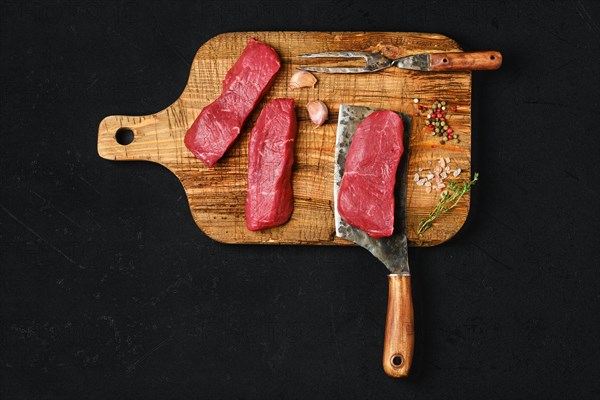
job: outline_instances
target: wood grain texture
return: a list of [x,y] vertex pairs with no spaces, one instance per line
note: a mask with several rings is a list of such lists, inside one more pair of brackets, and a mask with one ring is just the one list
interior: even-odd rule
[[477,52],[466,52],[444,53],[438,53],[430,55],[430,66],[432,71],[461,71],[468,70],[472,71],[479,70],[494,70],[500,68],[502,61],[502,54],[496,51],[481,51]]
[[411,276],[401,276],[392,274],[388,276],[389,287],[388,304],[384,339],[383,360],[383,368],[387,375],[398,378],[406,377],[410,370],[412,363],[414,347],[414,317],[412,296],[411,289]]
[[[373,74],[336,75],[316,74],[319,80],[315,88],[288,90],[288,83],[297,66],[312,64],[346,65],[351,61],[315,60],[297,59],[295,55],[313,52],[350,50],[379,51],[391,59],[426,52],[449,52],[461,50],[456,42],[442,35],[418,33],[306,32],[238,32],[222,34],[211,39],[201,47],[194,58],[188,82],[181,96],[164,110],[145,116],[108,116],[100,122],[98,134],[98,151],[101,157],[110,160],[145,160],[162,164],[178,177],[185,190],[193,217],[202,231],[214,240],[230,243],[350,245],[350,243],[335,236],[333,204],[334,149],[339,104],[361,105],[394,110],[412,114],[418,109],[412,99],[418,98],[424,106],[436,99],[445,100],[457,108],[448,114],[449,125],[460,135],[461,143],[441,145],[438,139],[425,132],[422,118],[414,117],[409,160],[409,177],[414,175],[418,168],[433,165],[441,157],[450,157],[454,167],[461,167],[463,180],[470,176],[471,120],[471,72],[421,72],[392,68]],[[294,211],[289,222],[279,227],[257,232],[247,230],[245,224],[245,205],[247,178],[247,136],[265,103],[278,97],[295,98],[299,129],[295,149],[295,163],[293,171]],[[220,95],[222,80],[251,37],[266,42],[276,50],[282,59],[282,67],[271,89],[248,120],[239,138],[214,168],[209,169],[185,148],[183,140],[185,133],[202,108]],[[426,192],[409,178],[407,196],[407,235],[411,246],[432,246],[448,240],[461,228],[468,214],[469,200],[468,194],[456,208],[438,219],[433,227],[420,239],[416,233],[417,224],[437,203],[440,194]],[[312,125],[304,106],[311,99],[320,99],[328,105],[330,120],[316,130]],[[125,146],[116,143],[115,134],[119,128],[130,128],[134,133],[134,142]]]

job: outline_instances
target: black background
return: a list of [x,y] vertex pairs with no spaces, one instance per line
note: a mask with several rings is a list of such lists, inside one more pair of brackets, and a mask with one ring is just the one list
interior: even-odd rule
[[[3,2],[1,20],[1,60],[2,64],[0,226],[1,298],[1,398],[124,398],[363,399],[598,398],[600,394],[600,299],[599,180],[600,10],[596,1],[537,2],[479,1],[271,1]],[[414,366],[408,380],[387,378],[380,365],[387,294],[386,270],[362,248],[224,245],[210,240],[194,225],[181,184],[166,169],[154,164],[101,160],[96,151],[97,125],[103,117],[113,114],[145,115],[163,109],[181,94],[196,50],[217,33],[249,30],[345,30],[438,32],[454,38],[466,50],[498,49],[504,54],[504,65],[498,71],[473,74],[473,168],[482,178],[474,191],[469,221],[457,237],[439,247],[411,249],[417,337]]]

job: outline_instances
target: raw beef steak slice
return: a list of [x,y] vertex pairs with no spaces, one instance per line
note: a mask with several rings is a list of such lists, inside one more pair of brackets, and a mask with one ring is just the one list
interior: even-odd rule
[[251,38],[240,57],[226,75],[220,97],[205,107],[203,109],[187,132],[184,141],[186,146],[196,157],[204,162],[208,167],[212,167],[221,157],[238,136],[245,121],[262,97],[270,87],[280,67],[280,61],[276,51],[266,44]]
[[373,238],[378,238],[389,236],[393,233],[395,200],[394,191],[397,167],[404,150],[403,145],[403,133],[404,129],[402,120],[397,113],[390,111],[375,111],[364,119],[358,126],[349,149],[345,165],[345,169],[338,194],[338,211],[343,220],[349,224],[365,231]]
[[275,99],[265,106],[250,134],[248,149],[248,187],[246,207],[246,223],[249,230],[254,231],[277,226],[286,222],[291,216],[293,209],[293,199],[291,179],[294,156],[294,143],[297,131],[297,122],[294,110],[294,99]]

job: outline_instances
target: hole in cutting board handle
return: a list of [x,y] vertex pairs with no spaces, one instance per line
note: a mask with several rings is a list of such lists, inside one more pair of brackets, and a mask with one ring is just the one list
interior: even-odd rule
[[115,136],[115,140],[120,144],[124,146],[126,146],[133,142],[135,136],[133,131],[129,128],[121,128],[116,131]]

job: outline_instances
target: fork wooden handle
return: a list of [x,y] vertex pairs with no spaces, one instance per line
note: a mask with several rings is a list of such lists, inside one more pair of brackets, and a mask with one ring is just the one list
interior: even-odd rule
[[411,290],[411,279],[410,275],[406,276],[392,274],[388,276],[389,288],[388,304],[384,342],[383,359],[383,365],[385,373],[392,377],[398,378],[407,377],[412,363],[414,343],[414,323],[413,306]]
[[430,53],[430,71],[463,71],[486,70],[494,70],[500,68],[502,61],[502,56],[500,52],[494,51],[479,51],[475,52],[463,52],[441,53]]

